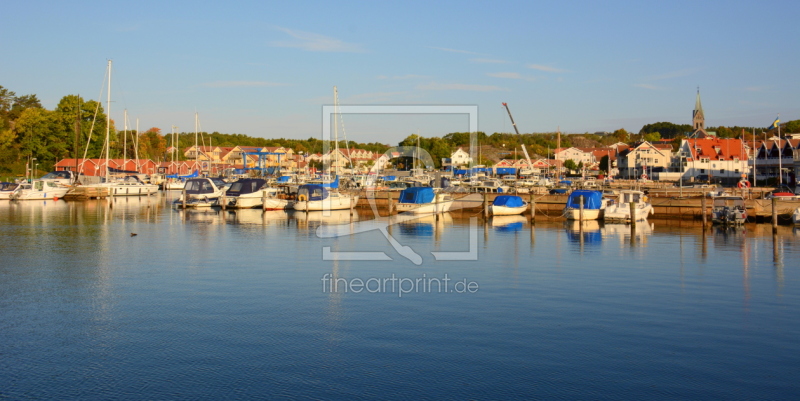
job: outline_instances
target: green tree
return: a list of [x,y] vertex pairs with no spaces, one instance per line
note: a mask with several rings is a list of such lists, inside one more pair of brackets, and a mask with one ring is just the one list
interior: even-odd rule
[[658,132],[654,132],[652,133],[648,133],[644,134],[642,139],[645,141],[652,142],[661,140],[661,134]]
[[610,170],[610,166],[609,157],[608,155],[604,155],[601,159],[599,163],[599,169],[605,172],[609,172]]
[[574,171],[578,169],[578,165],[571,159],[569,159],[564,162],[564,168],[568,169],[566,170]]

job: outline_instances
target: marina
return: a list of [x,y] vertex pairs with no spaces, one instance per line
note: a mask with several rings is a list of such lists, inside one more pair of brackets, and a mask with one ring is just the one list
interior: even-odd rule
[[[750,223],[738,227],[704,226],[701,221],[649,219],[634,226],[537,218],[534,225],[527,216],[495,216],[483,221],[480,213],[456,211],[386,224],[387,233],[399,243],[396,250],[378,229],[380,221],[366,209],[314,212],[174,208],[177,191],[150,196],[119,197],[79,202],[56,200],[0,203],[0,238],[6,251],[0,273],[2,395],[9,398],[122,398],[146,388],[151,398],[294,396],[300,393],[313,398],[408,398],[424,387],[422,398],[568,398],[577,391],[618,399],[634,395],[646,398],[789,398],[798,391],[795,378],[800,354],[795,338],[800,301],[798,228]],[[434,280],[478,285],[477,292],[441,292],[436,282],[426,288],[355,286],[370,279]],[[387,260],[353,260],[348,253],[383,251]],[[467,253],[475,246],[474,260],[440,260],[442,253]],[[415,264],[409,250],[421,258],[422,265]]]

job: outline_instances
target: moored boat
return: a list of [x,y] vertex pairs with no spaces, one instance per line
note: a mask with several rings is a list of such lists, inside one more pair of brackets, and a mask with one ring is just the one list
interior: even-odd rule
[[739,225],[744,224],[747,218],[747,214],[744,199],[740,196],[719,196],[721,197],[714,197],[712,209],[712,222],[716,224],[727,225]]
[[294,204],[294,209],[300,211],[342,210],[351,208],[357,201],[358,197],[340,193],[336,190],[317,184],[307,184],[299,187],[297,194],[297,200]]
[[443,213],[449,211],[454,201],[452,195],[442,192],[437,192],[434,188],[428,187],[410,187],[401,191],[398,204],[396,206],[397,212],[406,212],[414,214],[426,214]]
[[520,196],[508,195],[502,195],[496,197],[491,205],[489,206],[491,214],[495,216],[512,215],[518,215],[524,213],[528,207],[528,203],[523,200]]
[[[187,180],[182,195],[173,203],[179,207],[195,208],[202,207],[211,207],[217,200],[227,189],[228,185],[222,180],[218,178],[196,178]],[[186,198],[184,203],[184,193]]]
[[32,200],[55,199],[62,198],[70,188],[61,186],[51,181],[34,180],[33,182],[20,184],[13,190],[9,196],[10,200]]
[[245,178],[237,181],[232,184],[223,197],[218,198],[218,203],[224,199],[226,207],[235,208],[252,208],[261,207],[270,210],[281,210],[286,208],[288,204],[289,200],[279,198],[279,189],[267,186],[266,180],[255,178]]
[[619,194],[618,200],[612,205],[607,206],[604,212],[604,221],[609,222],[629,222],[632,220],[630,203],[634,202],[633,214],[634,212],[633,221],[639,221],[646,220],[649,214],[653,214],[653,208],[649,201],[648,197],[642,191],[632,190],[622,190]]
[[574,190],[569,196],[564,211],[565,217],[570,220],[595,220],[602,218],[607,202],[600,191],[588,190]]

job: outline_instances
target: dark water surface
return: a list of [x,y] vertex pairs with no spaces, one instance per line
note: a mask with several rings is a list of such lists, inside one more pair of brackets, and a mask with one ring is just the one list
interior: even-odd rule
[[360,399],[795,399],[800,392],[800,250],[797,230],[783,226],[774,237],[768,225],[749,225],[739,230],[702,229],[694,222],[653,221],[639,225],[632,240],[627,226],[588,224],[581,232],[577,226],[540,218],[534,227],[522,219],[495,219],[488,225],[455,216],[390,225],[385,232],[398,241],[395,249],[375,222],[349,222],[349,216],[257,211],[176,211],[161,197],[87,202],[0,202],[0,399],[231,399],[235,398]]

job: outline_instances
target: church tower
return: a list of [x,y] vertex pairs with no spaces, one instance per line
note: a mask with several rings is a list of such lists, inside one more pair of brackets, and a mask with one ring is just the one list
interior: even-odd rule
[[697,138],[703,138],[709,135],[705,130],[705,121],[704,114],[701,103],[699,87],[697,91],[696,102],[695,107],[693,111],[692,123],[693,127],[693,132],[691,136]]

